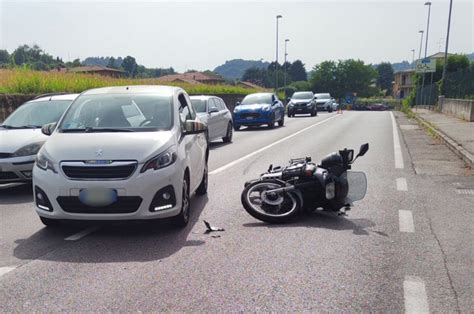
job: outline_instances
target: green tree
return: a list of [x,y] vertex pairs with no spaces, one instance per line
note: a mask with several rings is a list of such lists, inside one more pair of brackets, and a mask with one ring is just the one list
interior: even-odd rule
[[376,70],[378,75],[377,80],[377,86],[381,88],[379,89],[385,90],[390,94],[392,87],[392,83],[394,79],[394,72],[392,67],[390,63],[386,63],[384,62],[377,65],[377,66]]
[[291,81],[306,81],[307,79],[307,75],[306,70],[303,63],[299,60],[295,60],[287,70],[290,78],[291,78]]
[[106,67],[111,68],[117,68],[116,59],[114,57],[110,57]]
[[3,64],[9,64],[10,62],[10,56],[7,50],[0,50],[0,65]]
[[122,66],[124,70],[130,78],[131,77],[135,77],[137,73],[137,63],[134,57],[128,56],[127,57],[123,59]]

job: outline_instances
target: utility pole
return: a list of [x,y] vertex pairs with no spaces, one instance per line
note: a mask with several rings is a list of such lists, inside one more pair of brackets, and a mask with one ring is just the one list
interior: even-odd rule
[[449,40],[450,26],[451,20],[452,6],[453,0],[450,0],[449,14],[448,21],[447,32],[445,50],[444,63],[442,76],[441,83],[442,89],[441,94],[444,95],[445,91],[445,85],[444,87],[446,73],[447,63],[448,50]]
[[285,39],[285,47],[284,64],[284,85],[286,88],[287,84],[287,54],[288,56],[287,49],[287,44],[290,40],[289,39]]
[[[430,14],[431,6],[431,2],[425,2],[424,6],[425,5],[427,5],[429,9],[428,12],[427,24],[426,35],[425,49],[424,58],[428,57],[427,56],[427,48],[428,42],[429,28]],[[425,89],[425,79],[426,73],[423,73],[422,86],[422,105],[425,105],[426,99],[426,97],[424,97],[425,92],[424,87]]]
[[[419,52],[419,57],[417,62],[420,62],[421,58],[422,45],[423,41],[423,36],[424,32],[423,30],[419,30],[419,33],[421,33],[420,45]],[[419,103],[418,101],[420,97],[419,96],[417,91],[416,104],[417,107]]]
[[278,91],[278,33],[279,19],[282,18],[282,15],[277,15],[276,18],[276,51],[275,70],[275,93],[279,92]]
[[413,49],[411,50],[412,54],[412,68],[414,68],[414,63],[415,53],[415,49]]

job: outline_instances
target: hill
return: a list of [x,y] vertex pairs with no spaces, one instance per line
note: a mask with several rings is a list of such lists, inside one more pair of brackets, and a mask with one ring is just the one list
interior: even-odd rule
[[254,67],[260,68],[267,68],[270,62],[265,62],[254,60],[232,59],[234,60],[229,60],[225,62],[225,64],[216,67],[213,72],[217,73],[227,79],[240,79],[243,75],[247,69]]

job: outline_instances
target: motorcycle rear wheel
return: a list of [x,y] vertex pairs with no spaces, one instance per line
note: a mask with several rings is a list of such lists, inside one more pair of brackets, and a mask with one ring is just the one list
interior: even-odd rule
[[284,192],[277,194],[273,194],[269,196],[275,201],[275,204],[266,203],[262,198],[262,192],[278,188],[285,187],[284,183],[277,180],[260,180],[252,182],[245,187],[241,195],[241,201],[245,209],[250,215],[259,220],[270,223],[285,223],[289,221],[298,213],[300,206],[296,196],[291,193]]

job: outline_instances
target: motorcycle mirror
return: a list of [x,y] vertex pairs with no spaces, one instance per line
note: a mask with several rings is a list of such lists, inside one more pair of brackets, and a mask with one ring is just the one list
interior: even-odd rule
[[359,157],[364,156],[365,154],[369,149],[369,143],[364,143],[366,144],[361,145],[358,155],[357,154],[356,158]]

